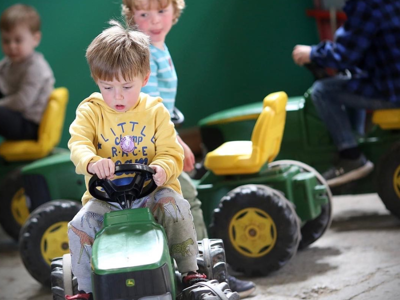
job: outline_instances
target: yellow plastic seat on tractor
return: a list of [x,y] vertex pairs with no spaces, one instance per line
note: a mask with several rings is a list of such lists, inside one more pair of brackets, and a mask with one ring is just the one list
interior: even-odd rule
[[13,141],[7,140],[0,144],[0,156],[9,161],[24,161],[40,159],[48,155],[60,141],[63,127],[68,99],[68,89],[61,87],[53,90],[51,94],[46,108],[43,115],[38,131],[38,140],[29,140]]
[[213,151],[208,153],[205,160],[205,167],[217,175],[251,174],[259,172],[265,163],[272,162],[279,152],[283,134],[286,117],[286,105],[288,98],[287,94],[283,92],[277,92],[271,94],[264,98],[263,103],[263,109],[258,118],[252,133],[251,141],[238,141],[226,142]]
[[400,109],[385,109],[381,110],[377,110],[373,112],[373,116],[372,121],[373,123],[378,125],[383,129],[400,129]]

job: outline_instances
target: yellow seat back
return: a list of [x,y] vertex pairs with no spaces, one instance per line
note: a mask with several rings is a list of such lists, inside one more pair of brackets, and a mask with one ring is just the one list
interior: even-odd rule
[[[252,154],[258,152],[260,153],[260,158],[258,159],[262,165],[266,162],[272,162],[279,153],[286,119],[286,107],[288,96],[283,92],[277,92],[271,94],[264,98],[263,103],[263,113],[259,117],[253,130],[251,139],[252,143]],[[265,110],[268,110],[268,113],[264,113]]]
[[400,129],[400,109],[386,109],[382,110],[377,110],[373,112],[373,117],[372,119],[373,123],[378,125],[383,129]]
[[285,92],[278,92],[269,95],[264,99],[263,104],[264,108],[258,118],[252,133],[251,141],[240,141],[226,142],[215,150],[208,153],[205,160],[205,166],[214,173],[218,175],[249,174],[259,172],[263,165],[267,162],[271,162],[277,156],[279,152],[283,134],[286,116],[286,105],[288,97]]
[[39,124],[38,135],[38,140],[4,141],[0,146],[0,155],[8,161],[21,161],[38,159],[48,155],[60,141],[62,133],[68,99],[68,90],[62,87],[54,89],[49,98],[47,106],[42,117],[41,123]]

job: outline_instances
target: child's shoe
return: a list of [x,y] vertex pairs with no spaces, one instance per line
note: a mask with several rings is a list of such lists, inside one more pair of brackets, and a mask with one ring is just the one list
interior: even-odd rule
[[230,288],[233,292],[237,292],[239,295],[241,299],[243,299],[251,295],[256,289],[256,285],[251,281],[240,280],[232,275],[228,275],[227,278]]
[[78,294],[72,296],[68,295],[65,296],[66,300],[93,300],[93,296],[92,293],[86,293],[83,291],[79,291]]
[[182,278],[182,282],[183,286],[184,289],[193,285],[199,282],[206,282],[207,280],[207,276],[203,274],[200,274],[196,272],[189,272],[187,275]]

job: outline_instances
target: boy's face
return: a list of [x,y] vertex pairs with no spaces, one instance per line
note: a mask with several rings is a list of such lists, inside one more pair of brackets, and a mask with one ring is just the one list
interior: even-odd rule
[[39,45],[41,37],[41,32],[32,33],[26,25],[19,25],[8,31],[1,30],[2,49],[5,55],[14,63],[18,63],[22,61],[28,57],[33,53],[35,48]]
[[104,100],[107,105],[116,111],[121,112],[125,112],[127,111],[136,105],[139,99],[139,95],[142,87],[147,84],[149,77],[150,73],[143,79],[141,76],[133,78],[132,80],[125,81],[121,75],[119,76],[119,80],[114,78],[113,81],[97,80],[97,85],[98,85]]
[[136,10],[134,14],[134,20],[138,27],[140,31],[141,31],[150,37],[150,40],[153,45],[157,47],[162,48],[164,44],[167,35],[172,27],[175,14],[173,7],[171,2],[166,8],[160,8],[153,2],[151,2],[149,7],[145,9]]

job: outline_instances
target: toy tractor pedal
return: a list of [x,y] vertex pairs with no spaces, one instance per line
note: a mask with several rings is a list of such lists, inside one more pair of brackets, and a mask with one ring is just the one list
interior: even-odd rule
[[[102,229],[95,235],[91,256],[93,296],[95,300],[128,299],[143,299],[156,297],[163,300],[175,299],[178,295],[173,262],[169,252],[167,240],[163,227],[157,223],[148,208],[116,210],[105,214]],[[126,164],[116,166],[116,174],[123,172],[129,174],[134,174],[131,183],[120,185],[116,181],[102,180],[93,175],[89,183],[89,191],[97,199],[109,202],[118,202],[121,207],[130,207],[130,203],[149,194],[157,187],[152,179],[153,170],[147,166],[136,164]],[[194,291],[188,290],[179,296],[181,300],[192,299],[196,300],[205,299],[238,300],[238,293],[232,293],[226,283],[221,284],[215,280],[210,280],[207,287],[201,286]],[[52,283],[53,299],[60,300],[65,298],[65,288],[68,286],[72,287],[72,292],[76,293],[76,280],[74,276],[64,276],[62,258],[53,259],[51,278]],[[220,278],[226,278],[226,267],[221,272],[217,272]],[[213,245],[219,243],[211,240],[201,244]],[[71,282],[65,283],[63,278],[70,278]],[[207,257],[206,260],[213,262],[214,257]],[[202,250],[202,254],[209,253],[213,252]],[[219,258],[224,256],[218,251]],[[219,262],[224,266],[224,262]]]

